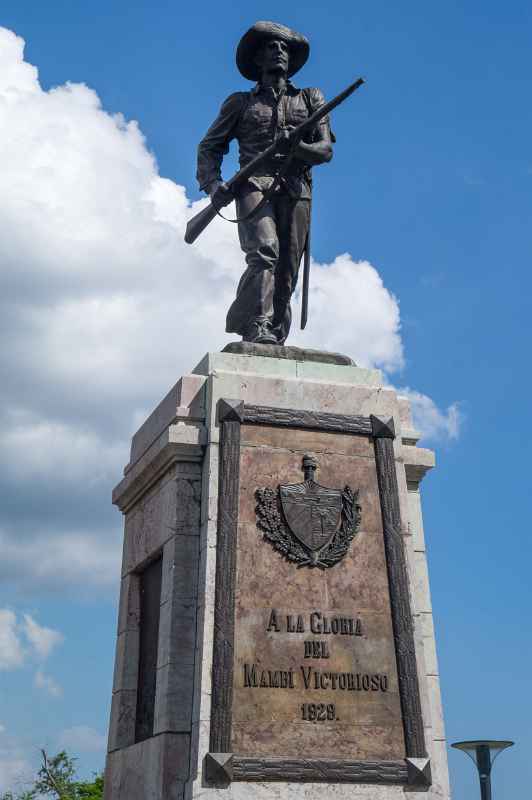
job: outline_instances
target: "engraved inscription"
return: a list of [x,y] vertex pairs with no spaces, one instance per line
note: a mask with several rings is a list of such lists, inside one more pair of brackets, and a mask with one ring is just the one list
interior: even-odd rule
[[282,670],[262,669],[255,664],[243,664],[243,685],[250,688],[285,689],[303,688],[307,690],[327,690],[387,692],[388,688],[388,676],[384,674],[341,673],[329,671],[323,671],[308,667],[301,666],[299,672],[292,670]]
[[266,628],[267,632],[303,633],[308,631],[314,634],[363,636],[362,622],[360,617],[328,616],[319,611],[314,611],[307,616],[290,614],[284,617],[275,609],[271,609]]
[[332,619],[324,615],[320,612],[316,611],[310,615],[310,629],[313,634],[335,634],[362,636],[362,624],[360,618],[333,617]]
[[[265,668],[255,663],[243,663],[243,688],[262,689],[302,689],[306,691],[318,691],[322,690],[368,692],[388,692],[389,676],[385,673],[368,673],[349,671],[322,670],[312,666],[301,665],[297,668],[283,669]],[[335,617],[331,619],[318,610],[310,614],[309,621],[310,632],[357,636],[362,636],[362,625],[359,617]],[[286,615],[286,628],[281,628],[278,611],[272,608],[268,616],[267,633],[287,633],[305,632],[306,628],[303,615]],[[304,659],[331,659],[331,651],[328,640],[306,639],[303,643],[303,651],[302,655]],[[338,717],[324,717],[330,721]]]
[[244,674],[244,686],[252,688],[266,688],[270,689],[274,688],[291,689],[295,688],[294,675],[293,670],[268,670],[257,668],[256,664],[243,664]]
[[325,704],[321,703],[317,704],[311,703],[305,703],[301,705],[302,719],[306,721],[317,722],[333,721],[337,719],[336,714],[336,709],[335,704]]
[[304,641],[304,658],[330,658],[330,654],[328,644],[326,641],[312,640]]

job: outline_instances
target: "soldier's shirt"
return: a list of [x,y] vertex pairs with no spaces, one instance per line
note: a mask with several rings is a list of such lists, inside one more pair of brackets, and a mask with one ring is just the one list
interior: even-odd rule
[[[325,103],[322,92],[318,88],[298,89],[288,81],[284,89],[277,91],[270,87],[263,87],[259,84],[249,92],[238,92],[229,96],[222,105],[218,116],[199,145],[197,178],[201,189],[205,190],[214,180],[221,180],[221,166],[224,155],[228,153],[230,142],[234,139],[238,140],[240,166],[244,166],[273,143],[281,130],[300,124]],[[298,159],[293,159],[287,175],[284,179],[284,187],[293,198],[309,199],[311,195],[311,171],[308,165]],[[263,191],[269,188],[282,162],[276,160],[263,165],[258,174],[249,180],[249,189],[259,188]],[[310,143],[322,140],[330,135],[329,121],[326,116],[302,141]]]

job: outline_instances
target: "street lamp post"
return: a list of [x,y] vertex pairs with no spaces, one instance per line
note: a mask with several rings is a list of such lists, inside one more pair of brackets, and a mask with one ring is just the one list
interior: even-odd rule
[[477,767],[480,781],[481,796],[481,800],[492,800],[491,785],[491,771],[496,757],[505,749],[515,744],[511,741],[480,740],[476,741],[467,741],[454,743],[451,746],[464,752],[473,760]]

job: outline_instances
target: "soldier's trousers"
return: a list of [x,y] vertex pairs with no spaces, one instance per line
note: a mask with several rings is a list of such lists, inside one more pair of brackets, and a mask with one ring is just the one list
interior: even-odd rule
[[[238,285],[236,298],[229,310],[227,317],[226,332],[235,332],[246,338],[254,323],[269,323],[280,344],[284,343],[290,329],[291,319],[290,298],[296,286],[301,258],[305,247],[310,219],[310,201],[306,199],[294,199],[280,190],[254,217],[238,224],[240,243],[246,258],[247,267]],[[251,190],[237,198],[237,217],[243,217],[262,200],[262,192]]]

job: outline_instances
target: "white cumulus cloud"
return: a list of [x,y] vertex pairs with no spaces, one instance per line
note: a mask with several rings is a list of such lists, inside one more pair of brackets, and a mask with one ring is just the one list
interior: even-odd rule
[[[40,86],[37,69],[24,60],[24,41],[6,28],[0,28],[0,330],[3,346],[0,356],[3,390],[0,405],[0,446],[5,454],[0,482],[0,580],[14,580],[26,588],[94,587],[115,583],[120,555],[121,519],[109,506],[110,488],[119,480],[133,430],[181,374],[190,370],[207,350],[218,350],[231,338],[224,334],[226,311],[232,300],[243,262],[235,227],[216,220],[192,247],[182,241],[186,221],[205,201],[191,204],[183,187],[161,176],[136,122],[104,110],[95,91],[82,84],[65,83],[46,91]],[[313,264],[310,301],[311,322],[305,333],[294,330],[293,343],[346,352],[362,365],[379,367],[391,372],[403,366],[398,300],[386,289],[375,267],[344,253],[328,264]]]
[[63,635],[59,632],[53,629],[39,625],[29,614],[24,614],[22,624],[25,635],[39,658],[45,660],[49,655],[53,649],[64,641]]
[[35,687],[54,697],[60,697],[63,693],[61,686],[50,676],[45,673],[44,671],[39,669],[35,672],[34,683]]
[[408,398],[410,404],[414,426],[421,432],[423,440],[430,441],[455,440],[459,437],[464,418],[458,403],[452,403],[445,409],[439,409],[430,397],[412,389],[406,387],[399,390],[400,394]]
[[400,334],[400,317],[398,301],[385,287],[377,270],[368,261],[356,261],[347,253],[337,257],[331,264],[314,264],[311,273],[312,285],[310,295],[311,322],[305,331],[294,330],[292,341],[303,346],[313,347],[318,343],[325,343],[327,349],[348,353],[359,366],[378,367],[392,372],[403,366],[403,349]]
[[63,635],[54,629],[39,625],[29,614],[23,614],[21,620],[18,619],[16,613],[9,608],[0,609],[0,669],[7,670],[17,669],[25,665],[30,660],[41,662],[45,661],[55,647],[64,641]]
[[22,642],[19,634],[17,621],[15,613],[8,609],[0,609],[0,670],[9,670],[16,669],[24,664],[25,658],[25,654]]

